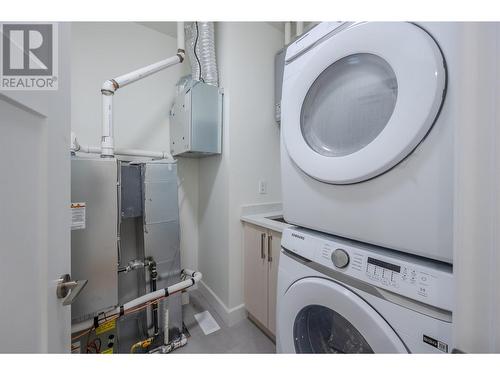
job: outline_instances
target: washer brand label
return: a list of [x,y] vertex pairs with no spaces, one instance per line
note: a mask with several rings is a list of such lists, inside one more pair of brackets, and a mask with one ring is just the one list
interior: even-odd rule
[[305,240],[304,236],[299,235],[295,233],[290,234],[293,236],[291,237],[299,238],[297,239]]
[[448,346],[447,344],[440,341],[432,338],[426,335],[423,335],[423,342],[424,342],[434,347],[443,352],[448,353]]

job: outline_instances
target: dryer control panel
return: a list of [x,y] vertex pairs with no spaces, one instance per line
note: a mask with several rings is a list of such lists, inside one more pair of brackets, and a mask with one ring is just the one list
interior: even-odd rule
[[[451,265],[425,259],[407,254],[338,237],[319,233],[304,229],[288,228],[283,232],[282,247],[297,254],[302,257],[375,286],[436,307],[450,311],[452,310],[453,285]],[[338,267],[338,254],[343,254],[343,267]]]

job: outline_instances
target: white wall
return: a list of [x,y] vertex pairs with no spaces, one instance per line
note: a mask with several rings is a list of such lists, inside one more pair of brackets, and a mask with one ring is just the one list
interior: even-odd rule
[[[101,134],[101,102],[100,87],[105,80],[176,54],[176,39],[133,22],[120,22],[118,23],[72,23],[72,111],[71,128],[77,135],[80,143],[99,146]],[[161,72],[118,91],[114,98],[114,112],[115,146],[155,150],[169,150],[169,110],[174,97],[176,81],[189,72],[189,63],[184,63]],[[181,255],[183,267],[197,268],[198,238],[197,234],[198,206],[198,161],[181,159],[178,166],[181,237]]]
[[461,55],[465,68],[460,81],[456,83],[458,91],[469,95],[460,95],[463,101],[457,119],[457,135],[455,139],[455,165],[456,185],[454,201],[455,212],[454,223],[455,228],[454,243],[455,308],[453,318],[453,347],[468,353],[500,353],[500,295],[499,291],[500,277],[498,270],[500,266],[500,233],[498,229],[500,224],[500,176],[498,172],[500,161],[500,112],[498,111],[500,79],[500,71],[498,65],[500,54],[500,25],[496,23],[467,23],[463,28],[463,40],[460,47]]
[[[247,204],[281,201],[280,157],[279,146],[279,128],[274,119],[274,58],[277,51],[283,47],[284,34],[266,23],[235,23],[221,25],[222,33],[228,35],[226,42],[234,48],[226,48],[227,71],[224,77],[224,87],[230,98],[229,131],[231,148],[229,170],[230,179],[229,250],[229,308],[243,304],[243,261],[241,211],[241,206]],[[259,194],[258,187],[260,179],[267,182],[267,194]],[[241,47],[236,50],[235,45]]]
[[[281,201],[281,193],[279,163],[279,129],[274,121],[274,55],[283,45],[283,33],[265,22],[251,23],[216,23],[216,45],[220,76],[220,83],[224,90],[224,128],[223,153],[221,157],[208,158],[200,160],[200,193],[199,197],[200,237],[199,266],[204,275],[204,283],[217,295],[228,311],[240,307],[243,302],[242,227],[240,220],[241,205],[248,204]],[[258,193],[258,180],[267,180],[268,192],[265,196]]]

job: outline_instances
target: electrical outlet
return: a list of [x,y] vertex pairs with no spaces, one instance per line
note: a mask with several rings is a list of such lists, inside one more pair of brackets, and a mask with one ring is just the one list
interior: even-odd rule
[[259,193],[262,194],[267,194],[267,181],[263,180],[262,180],[260,181],[259,182]]

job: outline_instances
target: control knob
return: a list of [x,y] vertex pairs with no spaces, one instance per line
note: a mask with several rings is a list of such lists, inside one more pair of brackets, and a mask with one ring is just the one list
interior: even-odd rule
[[334,265],[338,268],[345,268],[349,263],[349,256],[347,252],[345,250],[338,248],[332,253],[331,258]]

